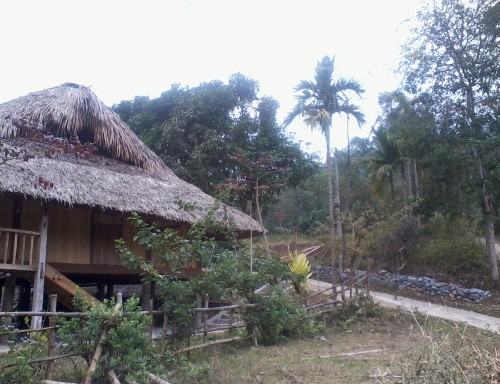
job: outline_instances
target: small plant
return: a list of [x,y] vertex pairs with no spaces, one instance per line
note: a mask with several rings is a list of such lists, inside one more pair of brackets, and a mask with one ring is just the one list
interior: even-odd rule
[[302,294],[306,292],[308,287],[307,283],[308,279],[312,275],[310,265],[308,260],[306,254],[302,253],[293,252],[290,257],[289,264],[290,271],[292,272],[292,282],[297,293]]
[[46,356],[47,348],[47,337],[46,333],[37,333],[32,338],[24,337],[19,340],[10,339],[9,343],[9,352],[2,356],[2,364],[0,364],[0,383],[24,383],[28,384],[37,383],[44,378],[46,373],[43,365],[33,363],[33,360]]

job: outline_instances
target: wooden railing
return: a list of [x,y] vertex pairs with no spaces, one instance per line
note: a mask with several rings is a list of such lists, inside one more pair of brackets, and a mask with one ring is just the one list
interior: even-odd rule
[[22,230],[6,228],[0,228],[0,264],[4,264],[20,266],[28,266],[32,267],[36,266],[40,235],[40,232]]

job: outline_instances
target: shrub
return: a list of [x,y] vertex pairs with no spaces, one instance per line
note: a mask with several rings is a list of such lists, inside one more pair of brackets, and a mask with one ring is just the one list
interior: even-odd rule
[[369,296],[359,296],[344,302],[333,311],[330,314],[328,320],[334,322],[342,328],[347,328],[350,324],[365,320],[368,318],[378,318],[381,314],[381,309],[379,305],[372,300],[374,299]]
[[313,334],[316,330],[317,325],[312,319],[308,317],[304,309],[297,306],[283,291],[280,287],[270,287],[268,294],[264,295],[254,295],[252,302],[258,304],[257,306],[246,310],[243,317],[247,324],[247,328],[250,333],[255,332],[258,341],[265,345],[276,344],[286,337],[299,337]]
[[128,377],[137,378],[143,376],[148,369],[153,369],[154,361],[152,348],[146,331],[149,320],[148,316],[139,313],[140,309],[138,297],[133,297],[124,303],[123,312],[115,313],[114,308],[115,304],[113,300],[106,300],[103,304],[95,305],[89,308],[85,302],[77,295],[73,305],[77,311],[89,311],[89,316],[84,318],[59,319],[60,328],[58,335],[65,346],[65,350],[71,352],[79,351],[89,364],[103,329],[108,327],[105,349],[99,362],[99,366],[94,378],[98,380],[104,380],[108,371],[113,370],[122,377]]
[[411,254],[409,259],[409,263],[414,266],[431,267],[437,271],[451,275],[465,274],[475,276],[486,275],[488,272],[488,266],[486,262],[486,249],[477,239],[474,233],[470,230],[466,221],[462,220],[450,221],[442,215],[436,214],[426,225],[420,234],[420,241]]

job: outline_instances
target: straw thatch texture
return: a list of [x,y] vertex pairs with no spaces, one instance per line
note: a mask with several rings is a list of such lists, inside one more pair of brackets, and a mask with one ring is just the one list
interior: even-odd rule
[[130,163],[145,169],[161,172],[171,172],[157,156],[136,136],[114,111],[103,103],[90,88],[72,83],[67,83],[60,86],[32,93],[5,103],[0,104],[0,138],[16,137],[20,130],[13,124],[14,120],[28,120],[32,125],[47,128],[56,136],[69,136],[73,134],[79,135],[84,132],[94,144],[114,158]]
[[[203,218],[207,210],[214,205],[215,200],[196,187],[180,179],[148,148],[138,138],[114,112],[103,104],[88,88],[70,84],[31,94],[0,105],[0,142],[13,142],[33,154],[42,154],[55,145],[47,142],[38,142],[17,137],[18,129],[11,121],[13,117],[33,119],[61,135],[86,131],[86,138],[90,132],[99,151],[86,160],[79,158],[72,153],[62,153],[52,158],[38,156],[28,161],[14,160],[0,166],[0,192],[8,192],[48,201],[55,201],[70,205],[83,205],[128,213],[133,212],[150,215],[170,221],[192,223]],[[223,205],[219,210],[219,219],[233,224],[240,233],[263,232],[259,223],[237,209]],[[184,210],[179,205],[179,201],[195,205],[195,210]],[[50,183],[49,187],[39,184],[39,180]]]

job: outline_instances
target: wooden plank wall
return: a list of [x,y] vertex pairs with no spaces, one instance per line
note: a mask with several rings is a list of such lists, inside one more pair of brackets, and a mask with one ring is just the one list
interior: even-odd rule
[[51,205],[49,208],[49,226],[47,252],[47,262],[74,264],[90,264],[91,258],[91,243],[92,213],[89,208],[71,207],[57,205]]
[[122,265],[116,252],[115,245],[115,240],[123,237],[122,222],[122,218],[121,214],[111,214],[94,211],[93,215],[92,246],[91,264]]

